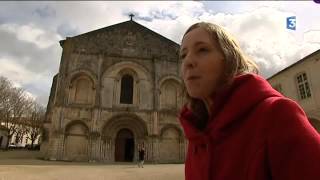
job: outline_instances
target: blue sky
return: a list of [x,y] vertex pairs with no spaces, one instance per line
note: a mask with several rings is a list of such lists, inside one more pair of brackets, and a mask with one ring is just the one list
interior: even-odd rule
[[[128,14],[133,11],[136,15],[133,20],[152,30],[180,44],[184,31],[192,24],[199,21],[206,21],[216,23],[223,26],[233,34],[239,41],[245,53],[259,64],[262,74],[266,78],[270,76],[320,48],[320,5],[310,1],[246,1],[175,1],[162,2],[149,1],[143,2],[135,1],[121,2],[102,1],[56,2],[52,1],[48,2],[9,2],[0,2],[0,75],[7,77],[17,86],[22,87],[33,96],[42,104],[46,106],[53,77],[58,71],[62,50],[58,42],[68,36],[73,36],[129,20]],[[290,16],[297,16],[297,27],[295,31],[286,29],[286,19]]]

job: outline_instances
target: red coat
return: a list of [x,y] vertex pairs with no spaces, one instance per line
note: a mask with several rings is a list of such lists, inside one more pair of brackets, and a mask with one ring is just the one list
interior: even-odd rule
[[257,75],[249,74],[237,76],[229,89],[217,95],[213,102],[217,105],[214,109],[214,116],[209,118],[209,122],[205,129],[201,131],[194,127],[191,122],[197,119],[185,105],[180,114],[180,121],[184,129],[185,135],[189,142],[187,156],[185,164],[185,174],[186,180],[301,180],[320,180],[320,137],[316,130],[311,126],[304,112],[297,103],[284,97],[272,88],[267,81]]

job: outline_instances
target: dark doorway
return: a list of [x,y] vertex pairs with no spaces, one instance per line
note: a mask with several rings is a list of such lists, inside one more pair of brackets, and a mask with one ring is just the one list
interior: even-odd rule
[[122,162],[131,162],[133,161],[134,153],[134,137],[132,132],[128,129],[121,129],[117,134],[116,138],[115,151],[115,161]]

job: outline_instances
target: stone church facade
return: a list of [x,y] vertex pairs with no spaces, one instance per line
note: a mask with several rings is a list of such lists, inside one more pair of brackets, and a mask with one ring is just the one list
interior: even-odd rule
[[138,155],[138,147],[143,146],[146,150],[145,160],[154,163],[170,163],[185,162],[186,141],[177,118],[179,108],[182,104],[182,81],[179,76],[180,72],[180,63],[178,59],[179,45],[172,41],[131,20],[72,37],[59,42],[63,50],[58,74],[53,79],[46,115],[45,129],[42,139],[41,152],[44,159],[55,160],[78,161],[117,162],[125,161],[136,162]]

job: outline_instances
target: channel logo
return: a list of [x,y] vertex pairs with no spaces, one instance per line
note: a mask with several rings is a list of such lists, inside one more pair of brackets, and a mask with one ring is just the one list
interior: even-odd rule
[[294,16],[290,16],[292,17],[287,17],[287,29],[294,30],[296,30],[296,17]]

